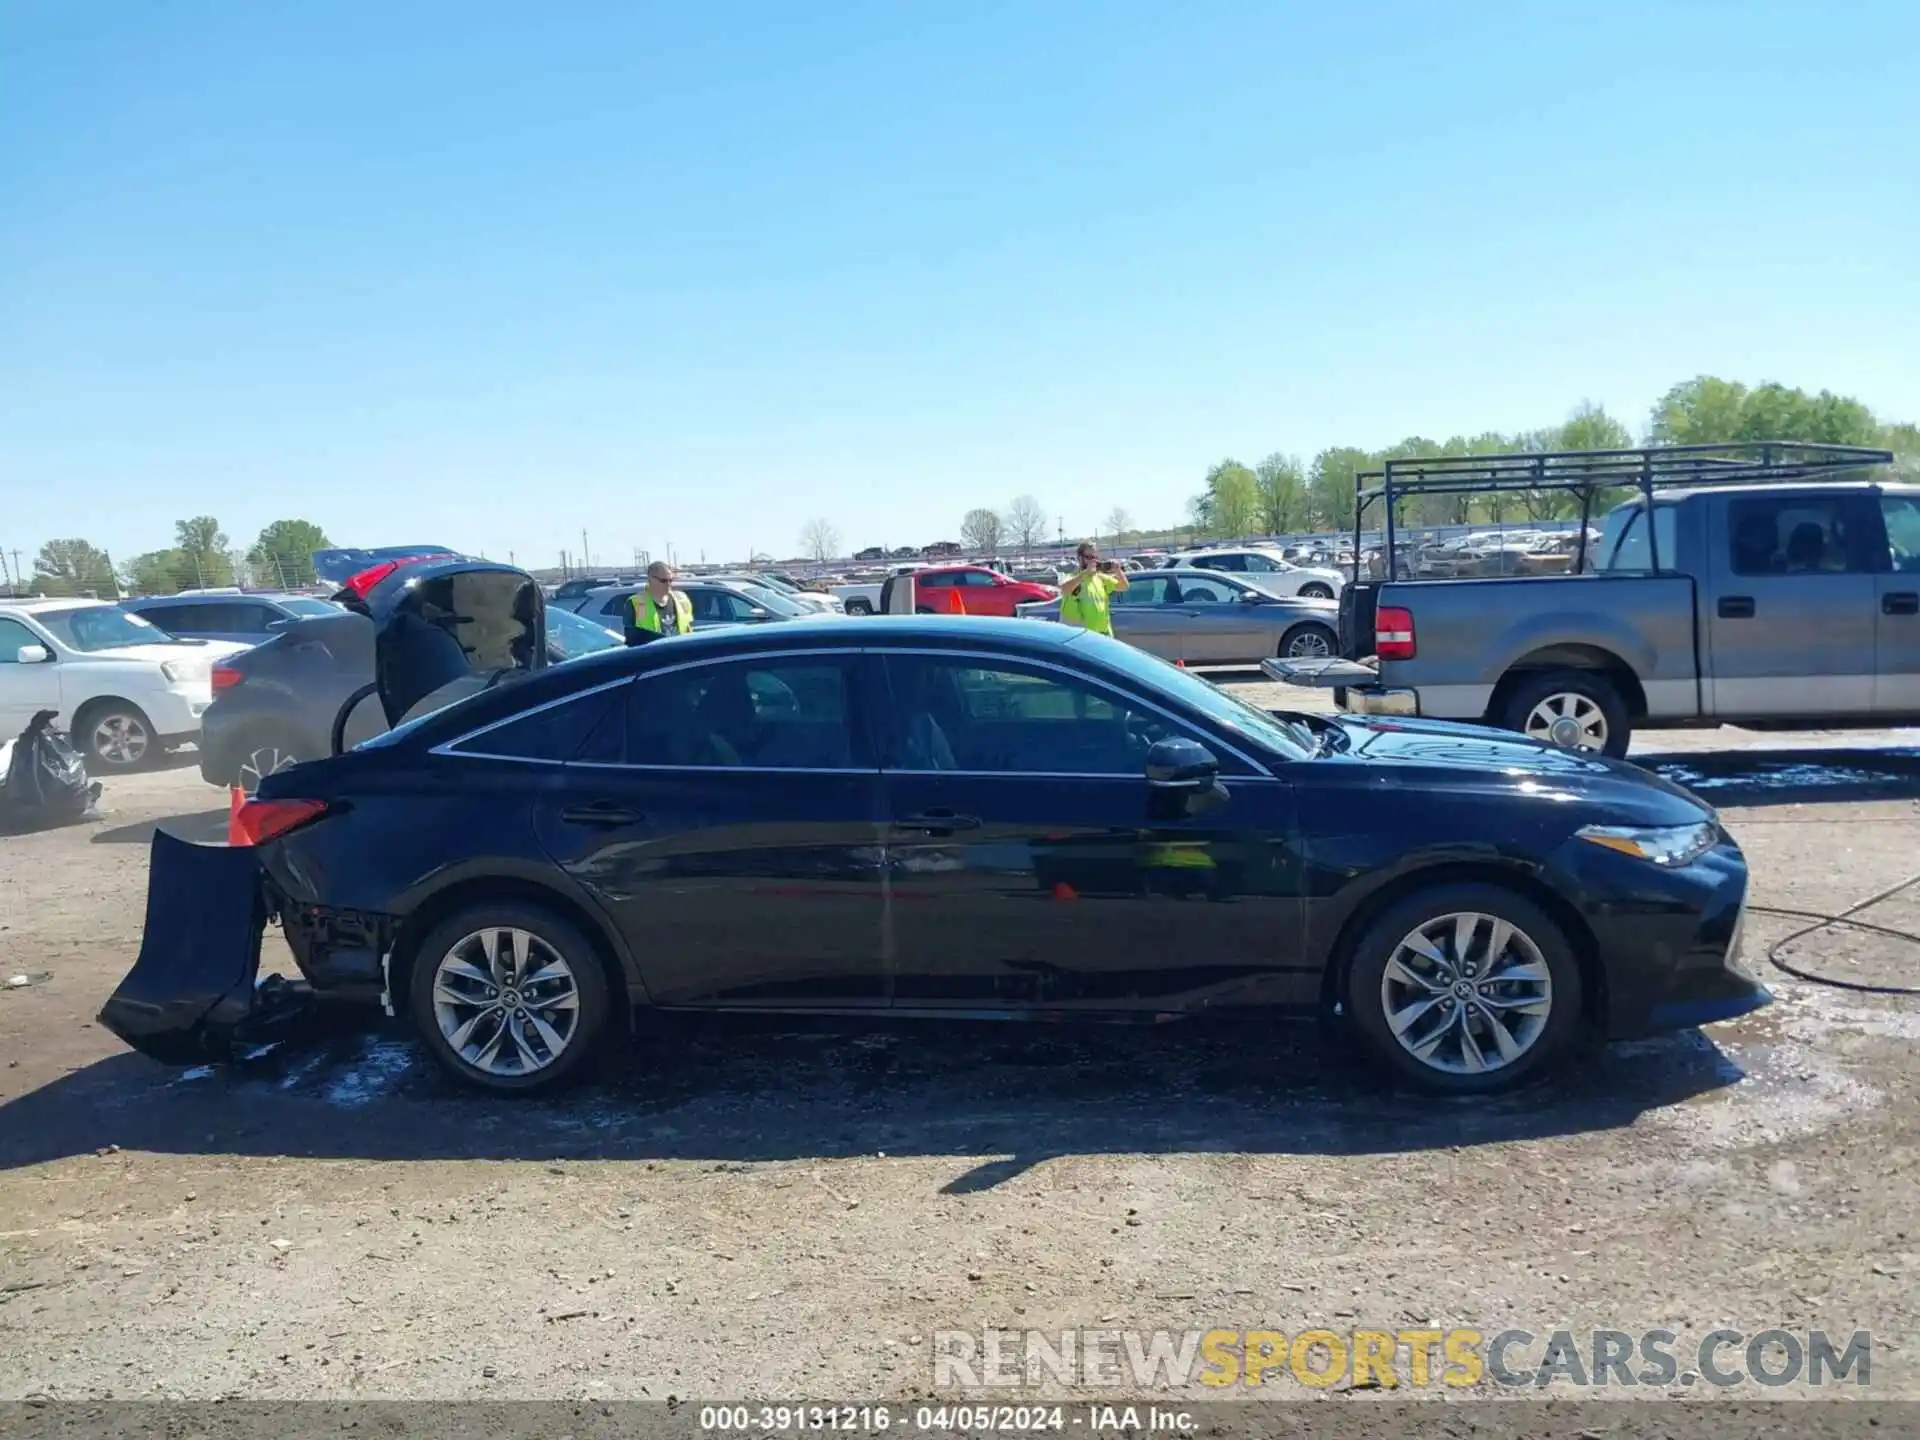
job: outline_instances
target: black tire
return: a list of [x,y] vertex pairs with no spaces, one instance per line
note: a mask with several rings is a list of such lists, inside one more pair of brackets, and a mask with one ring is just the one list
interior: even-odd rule
[[101,698],[86,703],[75,716],[72,737],[91,771],[98,773],[130,773],[157,761],[164,749],[150,720],[136,704],[116,698]]
[[873,608],[870,602],[864,599],[853,599],[845,602],[845,611],[850,616],[870,616],[873,612]]
[[[1619,758],[1626,755],[1632,736],[1632,721],[1618,690],[1604,672],[1586,669],[1563,669],[1543,672],[1519,683],[1508,696],[1498,720],[1502,726],[1525,734],[1536,709],[1560,697],[1568,697],[1557,705],[1577,723],[1589,713],[1578,709],[1582,700],[1596,709],[1605,728],[1604,743],[1594,748],[1608,757]],[[1584,748],[1576,745],[1562,745],[1570,749]],[[1535,738],[1553,739],[1541,734]]]
[[936,612],[930,607],[926,606],[915,606],[915,613],[923,615],[931,615]]
[[1329,599],[1333,598],[1333,590],[1325,584],[1320,582],[1309,582],[1301,587],[1297,593],[1301,598],[1312,598]]
[[[1583,993],[1580,964],[1562,927],[1529,899],[1497,883],[1454,883],[1431,886],[1395,901],[1368,924],[1354,950],[1341,991],[1345,1012],[1369,1051],[1405,1081],[1438,1094],[1489,1094],[1515,1088],[1543,1075],[1572,1050],[1580,1034]],[[1537,952],[1547,971],[1549,1011],[1517,1057],[1494,1068],[1468,1074],[1440,1067],[1418,1057],[1393,1033],[1382,983],[1402,941],[1425,925],[1463,912],[1504,921]],[[1478,927],[1468,957],[1483,964],[1491,936],[1485,925]],[[1435,1012],[1435,1025],[1449,1021],[1452,1005],[1477,1004],[1477,995],[1460,1001],[1449,994],[1441,1003],[1449,1009]],[[1526,963],[1526,974],[1534,968],[1521,945],[1510,939],[1504,953]],[[1486,1011],[1468,1011],[1481,1028],[1475,1047],[1487,1044]],[[1405,1028],[1418,1040],[1433,1033],[1424,1018]],[[1519,989],[1526,981],[1501,982],[1507,996],[1533,993]],[[1448,1039],[1437,1054],[1465,1050]],[[1412,987],[1402,988],[1417,1003],[1422,992]],[[1484,971],[1477,988],[1485,991]]]
[[[611,1003],[609,987],[598,950],[576,926],[554,911],[532,902],[510,901],[472,905],[446,918],[425,936],[415,951],[409,979],[410,1012],[425,1046],[445,1069],[468,1085],[495,1093],[528,1094],[551,1091],[578,1079],[607,1034]],[[578,1007],[574,1024],[558,1054],[549,1063],[515,1074],[480,1068],[458,1052],[442,1029],[435,984],[442,962],[469,937],[492,930],[524,932],[564,962],[572,980]],[[558,1013],[529,1004],[517,1034],[525,1034],[532,1013],[541,1013],[550,1027]],[[482,1043],[491,1032],[484,1017],[471,1032]],[[451,1012],[456,1020],[467,1013],[455,1007]],[[469,945],[465,957],[471,965],[474,952]],[[516,1044],[517,1053],[524,1056],[530,1049]],[[529,957],[538,955],[530,944]]]
[[[1298,659],[1329,658],[1339,655],[1338,634],[1331,627],[1315,622],[1305,622],[1291,627],[1283,634],[1277,648],[1277,657]],[[1325,648],[1299,648],[1310,638],[1318,638]]]

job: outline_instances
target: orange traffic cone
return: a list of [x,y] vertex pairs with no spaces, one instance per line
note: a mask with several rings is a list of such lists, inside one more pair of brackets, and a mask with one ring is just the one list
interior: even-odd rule
[[246,801],[246,795],[242,787],[235,785],[230,787],[230,805],[227,832],[227,842],[229,846],[242,847],[251,843],[240,823],[240,812]]

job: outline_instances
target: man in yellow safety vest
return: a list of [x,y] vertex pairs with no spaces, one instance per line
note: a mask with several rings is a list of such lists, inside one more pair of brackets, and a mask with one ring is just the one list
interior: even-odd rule
[[667,635],[688,633],[692,625],[692,605],[689,597],[683,592],[673,589],[674,571],[666,562],[656,561],[648,568],[645,588],[631,597],[630,608],[625,627],[625,642],[630,646],[647,643]]
[[1096,545],[1090,541],[1081,543],[1077,551],[1079,571],[1061,584],[1061,618],[1064,623],[1073,624],[1110,637],[1113,633],[1109,604],[1111,595],[1130,587],[1125,569],[1114,562],[1100,562]]

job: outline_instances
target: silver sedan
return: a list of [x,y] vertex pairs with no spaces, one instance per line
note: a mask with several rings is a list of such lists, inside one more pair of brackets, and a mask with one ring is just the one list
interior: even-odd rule
[[[1183,569],[1134,573],[1128,590],[1112,595],[1111,612],[1115,636],[1163,659],[1191,664],[1246,664],[1276,656],[1296,659],[1323,658],[1338,654],[1338,602],[1331,600],[1277,595],[1240,576]],[[1023,618],[1059,621],[1060,604],[1057,600],[1020,605],[1016,612]]]

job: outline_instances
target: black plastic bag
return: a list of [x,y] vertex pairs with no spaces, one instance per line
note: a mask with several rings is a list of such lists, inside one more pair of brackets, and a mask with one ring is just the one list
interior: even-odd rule
[[101,787],[89,781],[85,763],[65,732],[54,728],[55,710],[38,711],[14,743],[0,795],[0,825],[14,831],[48,828],[90,818]]

